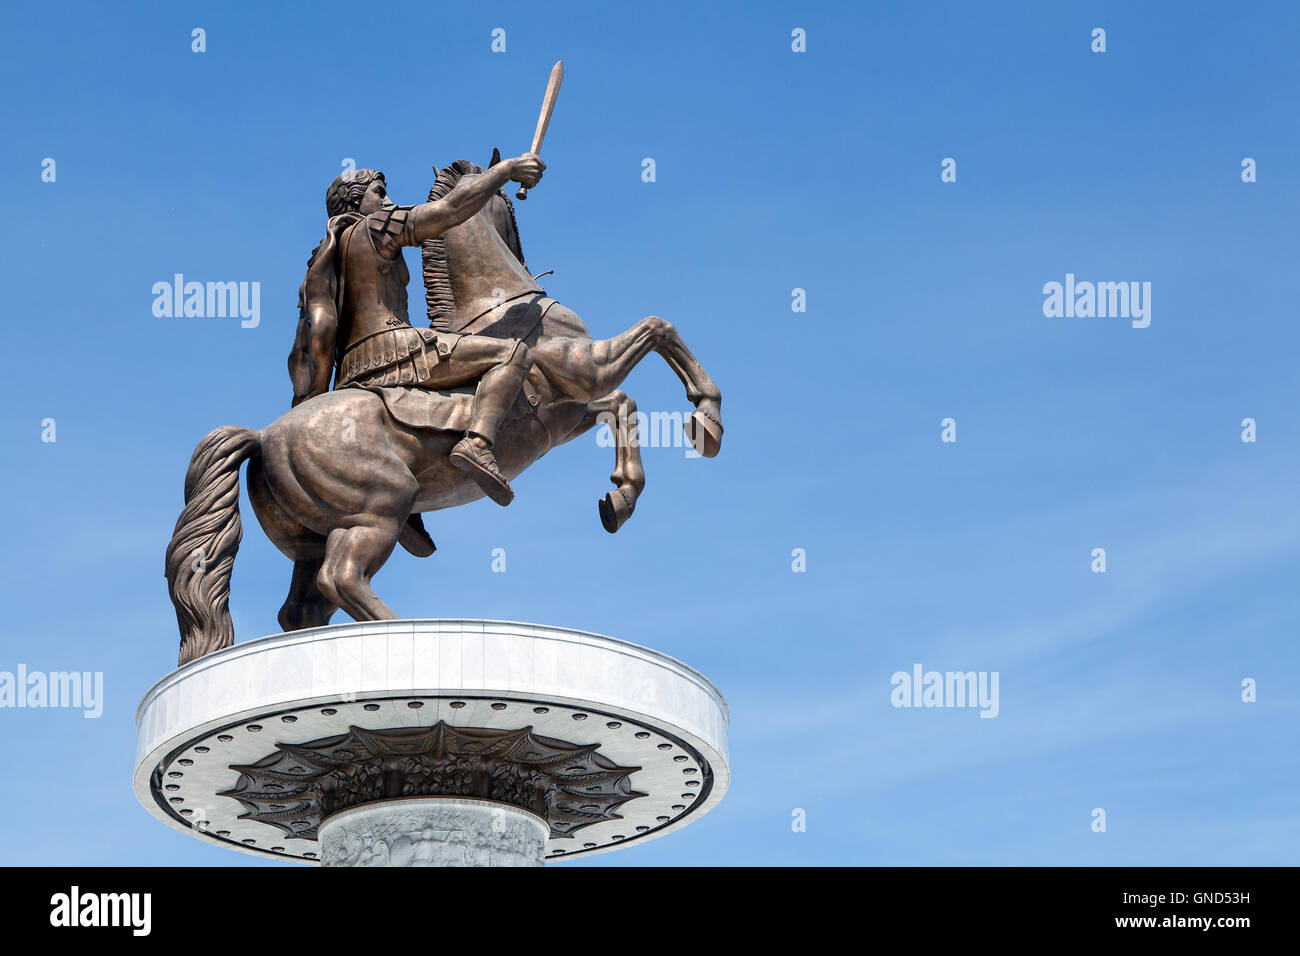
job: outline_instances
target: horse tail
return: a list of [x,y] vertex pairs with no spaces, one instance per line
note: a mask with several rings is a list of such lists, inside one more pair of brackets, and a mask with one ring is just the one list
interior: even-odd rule
[[184,492],[185,505],[166,551],[165,572],[181,636],[179,658],[181,665],[233,644],[233,626],[228,607],[229,587],[233,564],[243,532],[239,511],[239,470],[242,463],[260,451],[261,432],[235,426],[224,426],[209,433],[197,445],[187,470]]

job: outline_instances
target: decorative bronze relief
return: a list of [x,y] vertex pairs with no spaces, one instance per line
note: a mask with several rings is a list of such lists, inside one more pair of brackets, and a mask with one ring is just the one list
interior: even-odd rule
[[535,735],[530,727],[510,731],[450,726],[441,721],[432,727],[368,730],[351,725],[348,733],[299,744],[276,744],[276,752],[251,765],[230,766],[241,774],[234,788],[218,795],[237,799],[248,811],[239,817],[274,825],[291,838],[315,840],[320,823],[334,813],[362,804],[405,797],[470,797],[500,802],[535,813],[548,823],[553,838],[567,837],[586,826],[606,820],[622,819],[615,811],[627,801],[646,794],[632,790],[628,779],[640,767],[621,767],[597,752],[599,744],[583,745]]

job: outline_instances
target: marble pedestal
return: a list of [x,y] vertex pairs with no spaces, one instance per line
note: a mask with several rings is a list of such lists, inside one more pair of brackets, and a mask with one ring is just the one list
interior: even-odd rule
[[325,865],[529,865],[617,849],[662,836],[697,819],[720,801],[728,785],[725,701],[709,681],[671,657],[609,637],[540,625],[468,620],[416,620],[335,625],[247,641],[178,668],[149,691],[138,709],[135,790],[139,801],[159,820],[197,839],[245,852]]

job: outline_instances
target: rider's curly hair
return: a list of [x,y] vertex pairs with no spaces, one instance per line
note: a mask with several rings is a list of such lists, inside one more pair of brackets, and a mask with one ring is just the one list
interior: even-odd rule
[[376,179],[386,184],[384,173],[374,170],[362,169],[360,170],[346,170],[333,180],[327,191],[326,204],[328,215],[332,217],[357,209],[367,189]]

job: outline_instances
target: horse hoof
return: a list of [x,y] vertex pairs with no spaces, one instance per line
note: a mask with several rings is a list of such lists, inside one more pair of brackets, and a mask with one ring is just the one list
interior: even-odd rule
[[410,515],[399,534],[398,542],[413,555],[420,558],[427,557],[436,552],[436,546],[425,528],[421,515],[417,512]]
[[702,457],[712,458],[717,456],[720,450],[723,431],[719,413],[714,409],[702,405],[692,413],[690,419],[683,425],[686,435],[691,444]]
[[614,492],[607,493],[598,503],[599,512],[602,524],[606,531],[612,534],[620,529],[634,511],[635,503],[619,489]]

